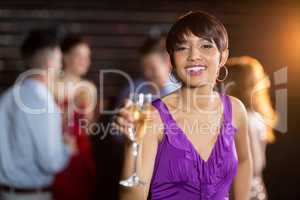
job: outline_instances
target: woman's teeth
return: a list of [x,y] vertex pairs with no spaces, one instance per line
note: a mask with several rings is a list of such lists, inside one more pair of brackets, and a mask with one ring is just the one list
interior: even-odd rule
[[191,75],[198,75],[202,73],[202,71],[206,70],[207,67],[205,66],[193,66],[195,67],[190,67],[186,68],[187,73]]

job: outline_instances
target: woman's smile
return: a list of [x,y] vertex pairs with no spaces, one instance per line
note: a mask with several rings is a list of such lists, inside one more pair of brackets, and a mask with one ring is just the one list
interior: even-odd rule
[[204,71],[208,70],[207,69],[207,66],[203,65],[190,65],[186,67],[185,70],[188,75],[193,76],[200,76],[203,72]]

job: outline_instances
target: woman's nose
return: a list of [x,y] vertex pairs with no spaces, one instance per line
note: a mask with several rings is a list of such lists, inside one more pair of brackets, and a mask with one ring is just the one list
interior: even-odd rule
[[188,58],[190,61],[203,60],[203,56],[201,52],[196,48],[191,48],[189,52],[189,54]]

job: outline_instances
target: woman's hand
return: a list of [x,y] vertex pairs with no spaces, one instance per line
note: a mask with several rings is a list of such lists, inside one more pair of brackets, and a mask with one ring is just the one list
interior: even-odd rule
[[117,130],[124,135],[125,135],[128,140],[129,140],[132,138],[132,134],[133,134],[131,130],[134,128],[134,122],[133,113],[131,112],[131,108],[133,104],[133,103],[130,99],[126,99],[123,107],[121,108],[120,109],[117,115],[116,114],[112,123],[112,127],[116,130]]
[[[149,115],[146,123],[145,134],[142,139],[140,143],[140,150],[138,156],[138,167],[137,172],[142,182],[146,184],[141,184],[135,187],[120,187],[120,200],[146,200],[148,195],[151,180],[154,167],[155,159],[157,151],[158,141],[158,137],[161,133],[162,130],[158,129],[162,123],[159,114],[156,110],[151,107]],[[129,130],[134,127],[134,119],[132,110],[133,102],[130,100],[126,100],[125,104],[114,118],[113,124],[113,128],[119,130],[127,138],[127,142],[124,149],[124,157],[123,169],[121,175],[121,180],[124,180],[131,176],[134,168],[134,157],[132,152],[131,137],[132,132]]]

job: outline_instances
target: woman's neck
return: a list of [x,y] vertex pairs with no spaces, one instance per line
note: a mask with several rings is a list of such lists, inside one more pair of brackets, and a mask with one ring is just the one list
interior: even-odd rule
[[75,82],[79,82],[81,79],[81,77],[76,75],[77,74],[72,73],[71,71],[65,70],[63,75],[63,79],[67,81]]
[[217,100],[218,100],[219,96],[214,92],[212,87],[207,86],[203,86],[201,87],[197,87],[193,88],[189,87],[182,87],[178,92],[178,96],[177,105],[183,110],[187,112],[192,112],[209,111],[213,110],[215,108]]

